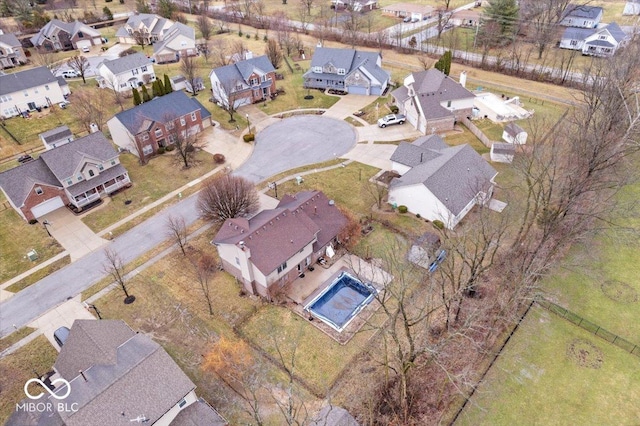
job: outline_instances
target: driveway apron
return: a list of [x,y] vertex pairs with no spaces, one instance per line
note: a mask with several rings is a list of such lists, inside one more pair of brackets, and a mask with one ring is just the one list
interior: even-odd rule
[[64,207],[45,215],[40,222],[48,221],[47,229],[50,233],[70,254],[72,262],[101,247],[109,241],[99,237],[81,221],[79,216],[74,215],[68,208]]

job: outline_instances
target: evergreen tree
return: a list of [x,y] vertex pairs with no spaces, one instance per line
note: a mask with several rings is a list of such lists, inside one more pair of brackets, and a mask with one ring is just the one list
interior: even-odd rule
[[158,91],[159,95],[157,96],[162,96],[166,94],[166,90],[162,81],[163,80],[157,79],[156,82],[158,87]]
[[168,94],[173,92],[173,88],[172,88],[170,80],[167,74],[164,74],[164,89],[165,94]]
[[140,105],[142,102],[142,100],[139,92],[136,87],[132,89],[133,96],[133,100],[134,106]]
[[452,59],[452,55],[451,51],[446,51],[443,56],[444,64],[444,71],[443,69],[444,74],[448,76],[450,74]]
[[519,8],[516,0],[490,0],[488,5],[483,12],[483,24],[492,21],[498,24],[500,28],[500,33],[504,36],[511,37],[516,31],[519,12]]
[[143,102],[147,102],[151,100],[151,97],[147,90],[146,86],[143,85],[142,88],[142,98]]
[[159,91],[158,80],[155,80],[152,84],[152,97],[155,98],[161,96],[162,96],[162,92]]

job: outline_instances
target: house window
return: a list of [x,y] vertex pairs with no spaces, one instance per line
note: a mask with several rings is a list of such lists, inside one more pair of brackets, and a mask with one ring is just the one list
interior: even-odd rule
[[[98,164],[98,168],[101,172],[104,168],[102,164],[101,163],[99,166]],[[113,164],[114,163],[116,162],[114,161],[112,161],[112,166]]]
[[89,170],[89,176],[91,177],[95,176],[95,174],[93,170]]
[[111,165],[115,165],[116,163],[116,161],[115,160],[111,160]]
[[322,73],[322,67],[314,67],[313,71],[315,72],[313,73]]
[[23,93],[26,98],[28,95],[28,91],[25,90]]
[[346,74],[346,70],[342,68],[340,68],[337,70],[337,74],[340,75],[344,75]]
[[155,135],[156,137],[160,137],[164,134],[163,133],[162,129],[158,128],[155,131]]
[[170,130],[174,128],[175,126],[173,121],[166,123],[165,127],[166,127],[167,130]]
[[78,32],[78,34],[77,32],[78,38],[84,38],[84,34],[82,32]]
[[143,134],[141,138],[144,142],[145,141],[149,139],[149,135],[147,134]]
[[242,90],[243,87],[242,84],[237,84],[235,88],[236,91]]
[[179,408],[181,408],[185,406],[186,404],[186,399],[183,398],[178,404]]
[[282,265],[278,266],[277,271],[279,273],[280,273],[285,270],[287,266],[287,262],[285,261]]
[[77,180],[79,181],[83,180],[83,176],[81,175],[77,175]]
[[72,185],[72,183],[73,183],[71,179],[67,179],[66,183],[68,184],[66,185]]
[[240,262],[238,257],[235,257],[235,261],[237,265],[240,265]]
[[196,113],[194,112],[192,113],[191,114],[191,121],[196,121],[197,117],[196,118]]
[[142,72],[146,72],[147,70],[147,66],[142,66],[144,67],[141,67]]
[[45,90],[49,91],[50,90],[49,85],[45,85]]
[[250,80],[250,84],[253,85],[257,85],[259,83],[259,79],[258,78],[254,78]]
[[452,101],[450,99],[447,103],[447,107],[451,107],[451,105]]
[[41,195],[43,194],[43,190],[42,188],[38,186],[39,187],[35,187],[34,190],[37,195]]
[[572,40],[570,43],[571,46],[576,46],[577,44],[577,40]]
[[184,117],[181,117],[180,120],[180,124],[181,126],[185,126],[186,125],[186,121]]
[[145,145],[143,148],[143,154],[146,155],[150,155],[153,151],[153,147],[150,145]]
[[137,75],[139,74],[139,70],[137,69],[133,69],[132,72],[133,75]]
[[607,36],[605,35],[600,35],[599,38],[599,40],[606,40],[607,38]]

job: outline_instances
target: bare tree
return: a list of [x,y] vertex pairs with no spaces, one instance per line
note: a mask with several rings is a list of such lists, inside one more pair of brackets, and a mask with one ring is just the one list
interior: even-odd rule
[[212,94],[214,99],[222,109],[224,109],[230,116],[229,122],[235,122],[234,113],[235,115],[238,105],[238,101],[240,97],[238,90],[238,85],[242,86],[242,82],[230,79],[221,82],[217,81],[212,83]]
[[363,24],[363,16],[361,13],[351,10],[347,11],[347,19],[342,22],[342,26],[346,40],[351,46],[353,49],[359,41],[360,34],[362,30]]
[[219,38],[214,38],[212,41],[211,52],[213,60],[213,65],[216,67],[220,67],[228,65],[231,63],[230,55],[228,53],[228,45],[225,39]]
[[205,60],[205,63],[208,63],[209,58],[212,52],[211,46],[209,41],[205,40],[203,40],[196,44],[196,46],[198,50],[203,56]]
[[109,76],[111,77],[106,78],[102,78],[101,83],[102,87],[110,90],[113,95],[114,100],[119,107],[121,111],[124,111],[124,94],[120,90],[120,84],[118,78],[114,75]]
[[269,29],[270,25],[270,17],[268,14],[267,7],[264,0],[258,0],[254,2],[254,3],[256,27],[260,29]]
[[201,218],[216,223],[222,223],[227,219],[249,215],[255,213],[260,206],[258,194],[254,184],[245,178],[228,174],[222,174],[214,177],[206,181],[198,197],[198,206]]
[[311,16],[311,10],[313,6],[315,0],[300,0],[302,4],[305,8],[307,11],[307,16]]
[[238,62],[244,60],[246,53],[248,50],[243,40],[242,39],[238,39],[232,41],[229,47],[229,53],[231,56],[231,62]]
[[132,303],[135,299],[135,297],[129,294],[126,281],[126,271],[124,262],[118,253],[113,248],[108,248],[104,250],[105,260],[103,264],[103,271],[112,277],[115,282],[120,286],[125,295],[125,303]]
[[103,96],[95,96],[94,92],[87,88],[83,88],[77,90],[74,96],[74,101],[70,107],[77,119],[81,121],[87,132],[91,132],[91,124],[93,123],[97,126],[99,130],[103,130],[106,119],[108,107],[109,107],[108,102]]
[[388,192],[387,187],[381,184],[374,182],[368,181],[363,187],[364,196],[368,199],[373,201],[378,209],[379,210],[381,209]]
[[177,216],[169,215],[166,222],[167,230],[167,235],[176,242],[179,246],[183,255],[186,256],[187,236],[187,230],[185,222],[183,216]]
[[208,41],[210,38],[212,33],[213,27],[209,18],[206,14],[206,12],[202,12],[198,17],[196,22],[197,26],[201,33],[203,39]]
[[306,0],[301,0],[301,3],[297,5],[296,10],[296,15],[298,20],[301,24],[301,28],[303,32],[307,33],[307,28],[311,18],[310,12],[308,8],[304,2]]
[[205,140],[200,139],[200,134],[199,129],[192,129],[182,125],[180,119],[174,115],[165,116],[165,123],[172,123],[172,127],[167,129],[167,133],[168,143],[174,145],[176,152],[176,158],[185,170],[193,165],[195,153],[206,144]]
[[211,286],[211,279],[218,268],[218,265],[214,257],[206,253],[202,253],[196,261],[192,261],[192,265],[194,269],[194,274],[207,305],[210,315],[214,315],[213,308],[213,302],[214,290]]
[[83,84],[87,82],[85,76],[86,72],[90,69],[90,64],[86,57],[80,55],[76,55],[67,60],[67,65],[72,69],[76,71],[81,77],[83,81]]
[[58,71],[60,69],[61,63],[59,59],[60,54],[53,52],[49,53],[45,52],[36,51],[32,54],[31,59],[36,65],[41,66],[45,66],[55,75]]
[[[571,4],[571,0],[528,0],[520,3],[521,18],[526,22],[527,32],[531,41],[536,45],[538,53],[538,59],[542,58],[543,53],[549,44],[553,43],[558,28],[568,9]],[[583,6],[576,4],[575,7]]]
[[196,95],[198,91],[198,87],[197,82],[198,74],[197,72],[198,68],[197,63],[194,57],[188,56],[182,56],[180,63],[180,70],[183,74],[191,86],[193,91],[193,95]]
[[265,48],[265,53],[274,67],[275,69],[279,68],[282,63],[283,59],[283,53],[278,45],[277,40],[269,39]]

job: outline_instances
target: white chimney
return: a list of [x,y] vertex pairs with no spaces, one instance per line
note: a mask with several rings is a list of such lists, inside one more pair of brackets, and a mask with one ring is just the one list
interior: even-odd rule
[[464,88],[466,88],[466,80],[467,78],[466,71],[462,71],[460,74],[459,81],[460,85]]
[[90,123],[90,133],[95,133],[99,131],[99,129],[96,123]]

